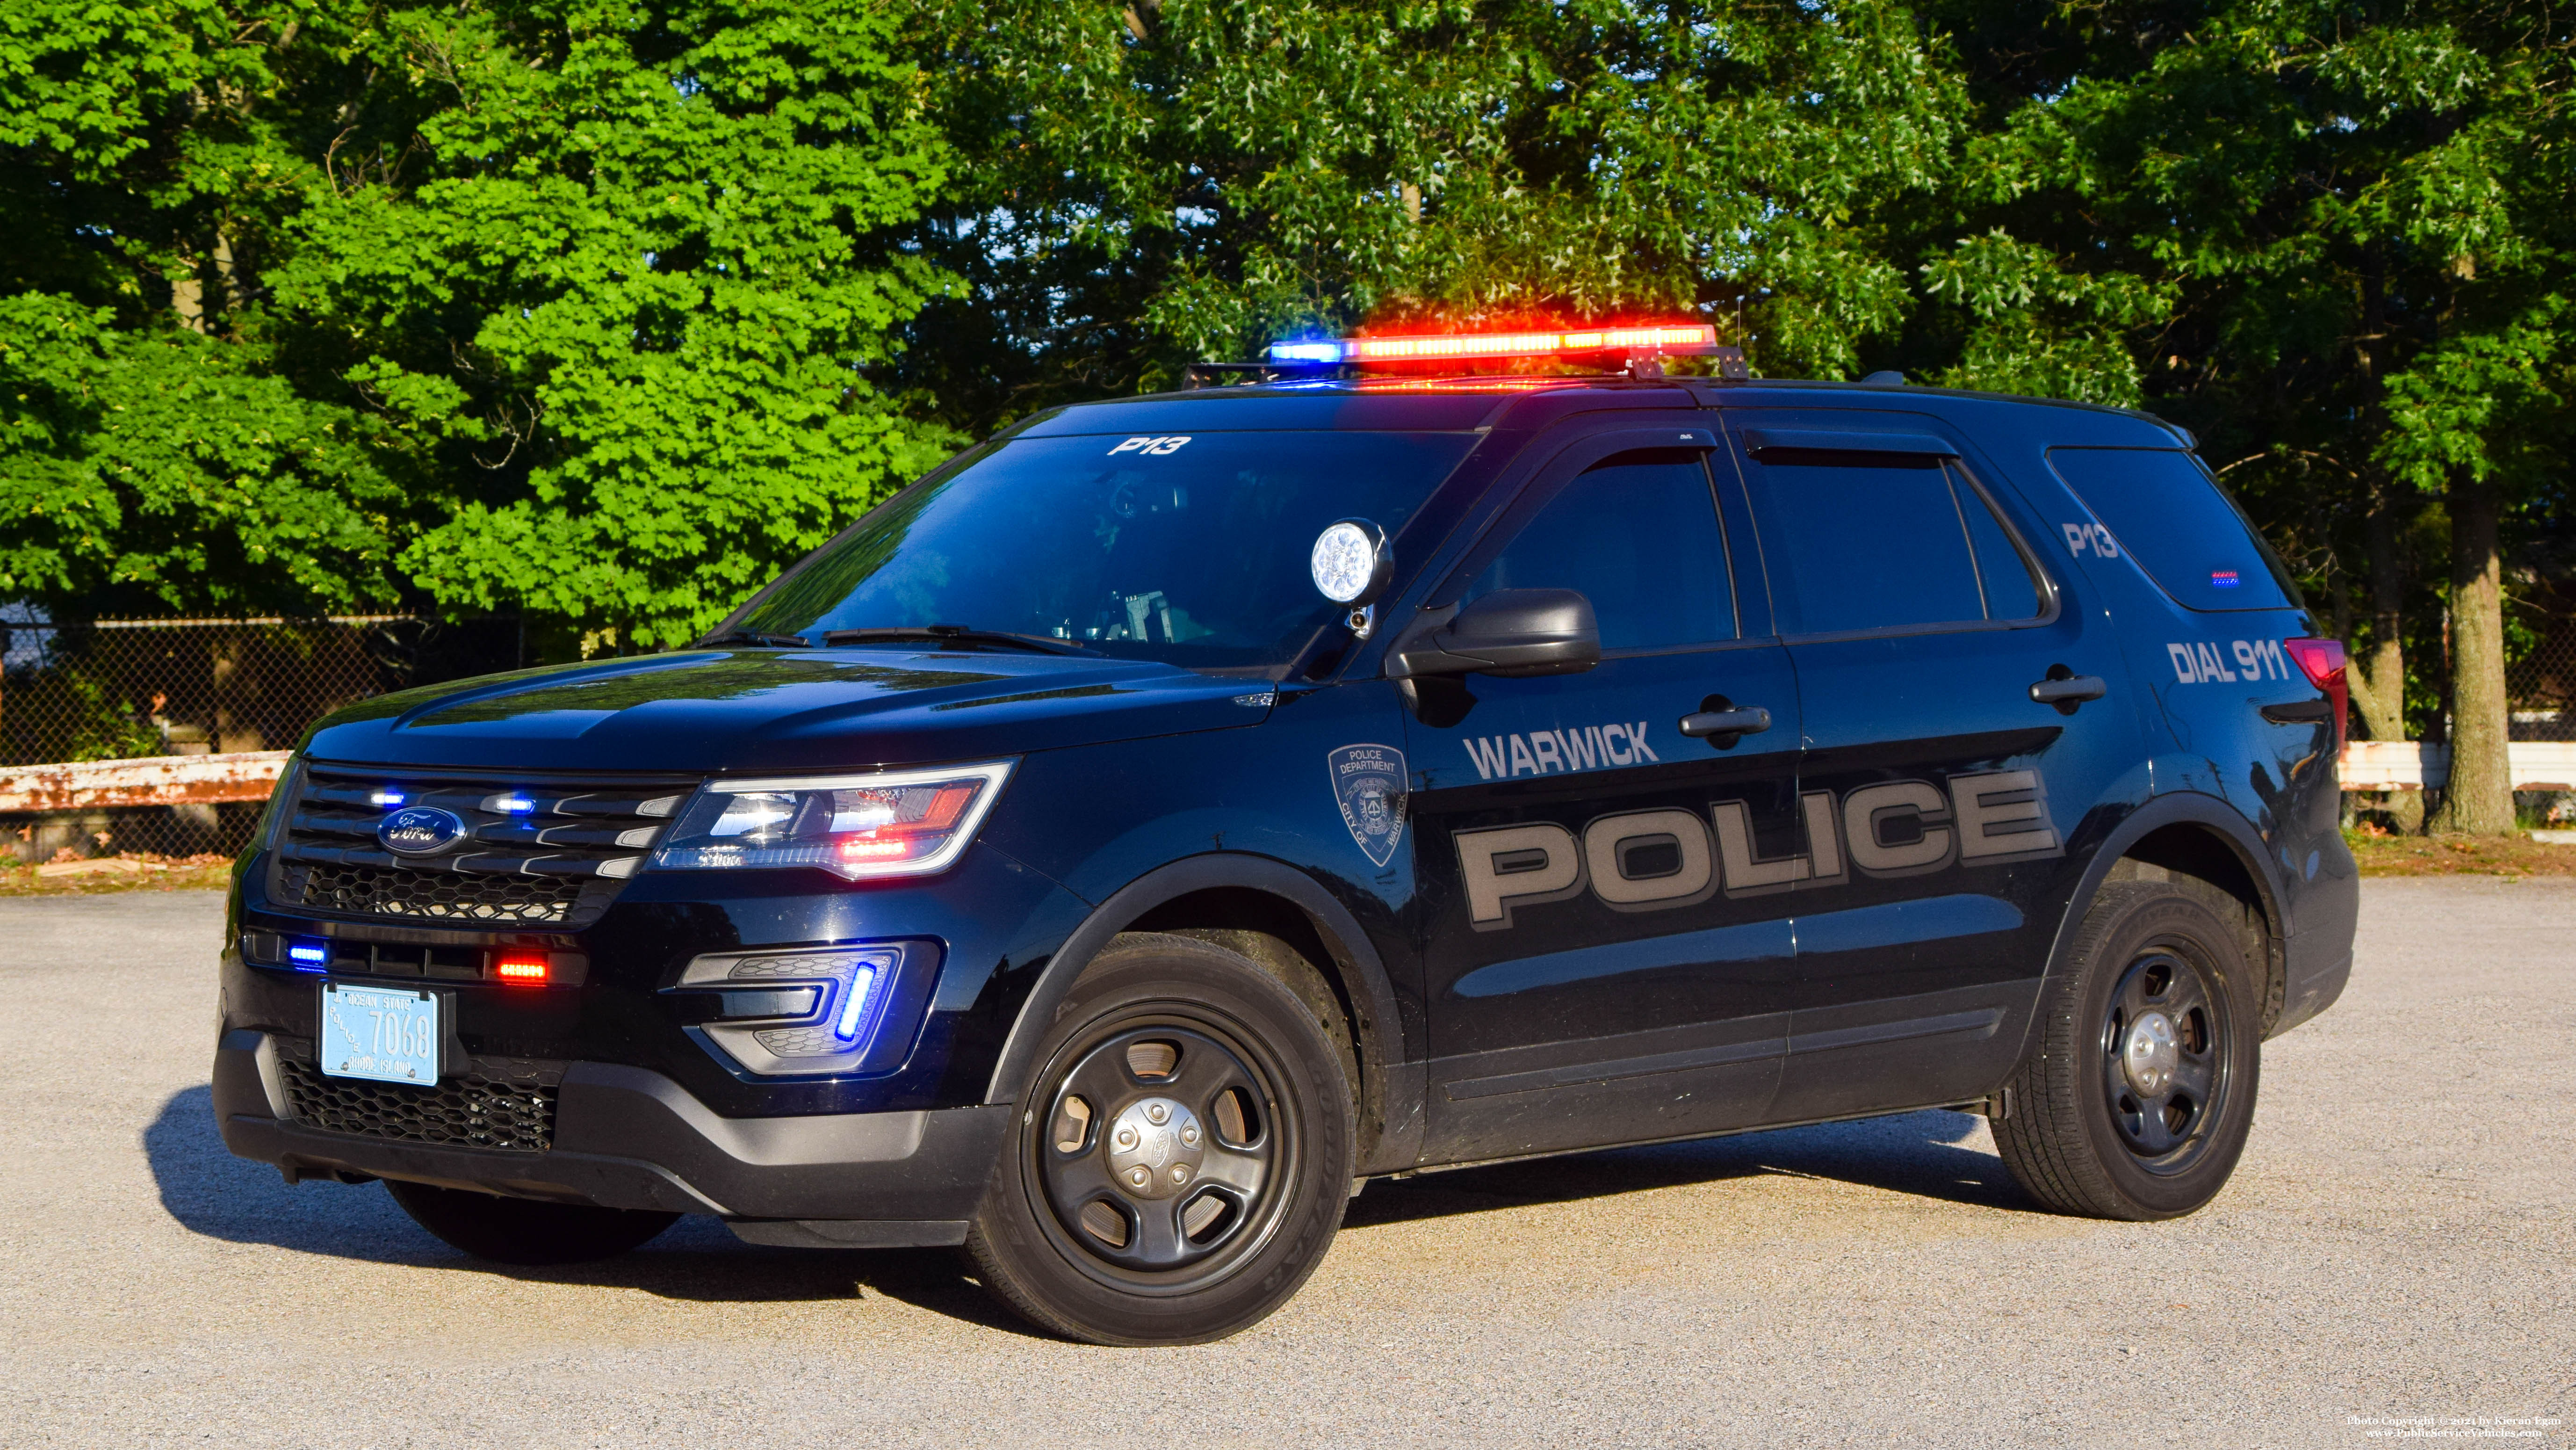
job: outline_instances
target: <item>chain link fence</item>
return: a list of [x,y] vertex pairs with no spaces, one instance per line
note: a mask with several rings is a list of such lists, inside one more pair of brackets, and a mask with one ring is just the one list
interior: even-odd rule
[[2507,617],[2507,693],[2511,711],[2510,738],[2517,741],[2576,741],[2576,583],[2548,583],[2519,592]]
[[[74,625],[10,617],[0,612],[0,766],[288,749],[316,719],[344,705],[389,691],[511,669],[524,662],[525,636],[515,618],[444,622],[409,616],[357,616],[310,620],[252,619],[104,620]],[[259,812],[256,802],[0,816],[0,855],[40,863],[67,849],[79,855],[126,853],[178,856],[238,851]]]

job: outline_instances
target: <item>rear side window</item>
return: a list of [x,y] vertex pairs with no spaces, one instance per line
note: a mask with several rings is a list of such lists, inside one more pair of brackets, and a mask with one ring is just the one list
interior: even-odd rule
[[[2200,611],[2291,608],[2297,595],[2285,571],[2242,512],[2189,453],[2173,450],[2054,448],[2047,455],[2058,476],[2111,534],[2115,547],[2129,554],[2166,593],[2183,605]],[[2081,524],[2070,527],[2070,548],[2099,552],[2099,539],[2076,543]]]
[[1774,449],[1744,467],[1768,569],[1777,630],[1783,635],[1813,635],[2033,618],[2041,611],[2040,596],[2024,558],[1980,494],[1952,469],[1931,457],[1833,452],[1796,453]]

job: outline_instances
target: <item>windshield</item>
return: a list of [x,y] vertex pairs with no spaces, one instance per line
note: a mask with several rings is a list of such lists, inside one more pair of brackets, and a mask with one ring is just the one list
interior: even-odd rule
[[939,625],[1060,640],[1113,657],[1148,659],[1196,669],[1267,669],[1283,666],[1338,612],[1312,585],[1308,562],[1314,538],[1338,518],[1364,517],[1395,533],[1478,440],[1463,433],[1248,432],[1162,437],[1067,436],[1017,439],[946,479],[908,490],[802,566],[734,628],[825,643],[830,631]]

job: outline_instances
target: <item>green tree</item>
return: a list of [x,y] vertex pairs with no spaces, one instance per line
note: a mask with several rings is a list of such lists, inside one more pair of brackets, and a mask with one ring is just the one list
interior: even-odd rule
[[1703,315],[1746,337],[1772,371],[1838,374],[1853,370],[1873,333],[1894,333],[1910,307],[1909,251],[1890,252],[1933,198],[1964,135],[1956,73],[1903,7],[1866,0],[1849,7],[1512,1],[1142,0],[1134,6],[952,6],[929,27],[948,125],[965,160],[949,201],[924,230],[923,248],[970,281],[968,296],[926,311],[905,368],[958,420],[976,428],[1069,397],[1176,385],[1185,363],[1245,359],[1275,337],[1360,324]]
[[[1983,120],[1959,173],[1960,221],[2112,293],[2162,301],[2130,310],[2125,341],[2149,405],[2189,423],[2314,586],[2331,598],[2366,582],[2370,631],[2357,684],[2371,734],[2403,733],[2404,539],[2429,498],[2444,504],[2452,534],[2447,584],[2453,683],[2448,722],[2455,763],[2446,824],[2485,833],[2513,827],[2507,767],[2499,527],[2525,493],[2564,466],[2569,342],[2568,16],[2491,4],[2253,4],[1948,7]],[[2012,380],[1968,350],[1955,375]]]
[[124,7],[28,0],[0,9],[0,212],[10,219],[10,246],[0,249],[0,597],[35,597],[92,609],[300,611],[385,603],[397,593],[388,569],[402,491],[375,449],[379,429],[342,396],[299,388],[258,279],[312,171],[299,156],[318,133],[308,94],[334,43],[316,8],[293,2],[231,6],[183,0]]
[[643,5],[576,2],[408,7],[384,13],[368,37],[370,67],[407,85],[366,105],[415,123],[378,125],[372,147],[336,154],[275,287],[312,329],[349,339],[345,377],[422,452],[449,492],[453,514],[405,545],[401,564],[442,603],[550,614],[643,646],[681,643],[952,443],[946,430],[917,422],[869,380],[897,326],[948,284],[924,261],[879,239],[929,203],[945,176],[945,151],[920,112],[923,77],[894,55],[888,8],[862,0],[683,0]]

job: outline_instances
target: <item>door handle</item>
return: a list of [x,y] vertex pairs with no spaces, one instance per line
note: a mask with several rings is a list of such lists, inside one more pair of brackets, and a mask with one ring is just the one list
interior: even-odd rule
[[2034,702],[2054,706],[2061,714],[2072,715],[2083,702],[2101,699],[2107,692],[2106,682],[2099,676],[2075,675],[2069,667],[2059,664],[2050,666],[2046,678],[2029,686],[2029,698]]
[[1756,707],[1740,707],[1698,712],[1682,717],[1678,725],[1679,733],[1687,737],[1739,736],[1764,732],[1771,728],[1771,716],[1767,709]]

